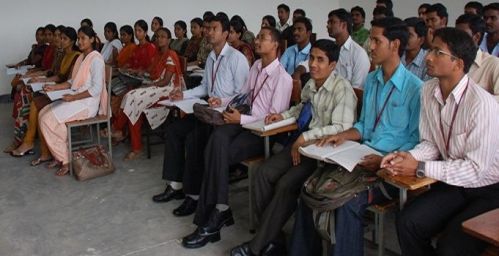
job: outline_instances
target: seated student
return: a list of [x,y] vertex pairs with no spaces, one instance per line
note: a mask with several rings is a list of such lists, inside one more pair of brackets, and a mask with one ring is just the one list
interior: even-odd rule
[[353,24],[351,35],[353,40],[360,45],[363,45],[369,36],[369,31],[368,29],[364,27],[365,19],[365,12],[363,8],[359,6],[356,6],[351,9],[352,22]]
[[276,26],[276,21],[274,17],[270,15],[267,15],[262,18],[261,27],[261,28],[266,27],[270,27],[275,28]]
[[499,57],[499,3],[495,2],[489,4],[484,7],[484,19],[486,23],[486,33],[483,39],[480,44],[480,48],[483,52],[487,52],[494,56]]
[[129,25],[125,25],[120,28],[120,39],[121,43],[123,46],[122,50],[118,53],[118,55],[116,59],[116,67],[121,68],[123,68],[132,56],[137,46],[135,43],[135,40],[133,28]]
[[287,42],[287,46],[289,47],[295,45],[296,43],[294,36],[294,26],[293,28],[296,19],[300,17],[306,17],[304,10],[300,9],[295,9],[292,17],[293,25],[288,26],[281,34],[281,38]]
[[[187,183],[185,188],[193,188],[195,191],[185,190],[185,194],[199,194],[203,172],[203,152],[207,141],[208,125],[200,122],[193,115],[189,115],[184,118],[178,120],[167,126],[166,131],[165,151],[163,167],[163,179],[167,180],[167,185],[164,193],[153,196],[153,202],[167,202],[173,199],[181,199],[185,196],[182,191],[183,181]],[[249,71],[249,67],[245,57],[238,51],[228,45],[226,41],[229,31],[229,20],[222,15],[207,18],[208,27],[206,29],[206,34],[213,49],[208,58],[201,85],[183,92],[176,90],[169,95],[172,100],[178,100],[189,97],[208,97],[209,106],[216,107],[224,106],[236,95],[241,93]],[[183,174],[195,174],[188,177]]]
[[[61,43],[64,50],[64,56],[59,67],[59,70],[54,70],[56,75],[46,78],[36,78],[30,79],[34,82],[52,82],[61,83],[67,81],[70,75],[76,60],[80,53],[78,48],[76,45],[77,37],[77,33],[75,29],[71,27],[66,27],[61,34]],[[38,112],[46,105],[40,105],[35,103],[37,97],[45,97],[38,94],[33,94],[34,99],[30,104],[28,125],[22,144],[10,154],[16,156],[22,156],[29,150],[33,149],[35,137],[38,129]],[[43,137],[39,133],[40,143],[40,156],[31,162],[32,167],[48,161],[52,160],[52,156]]]
[[[288,109],[292,90],[292,79],[279,62],[277,55],[280,34],[274,27],[262,28],[255,42],[256,51],[262,58],[254,63],[250,71],[243,90],[250,98],[251,114],[242,114],[236,109],[223,112],[225,125],[215,127],[206,145],[204,161],[206,169],[202,180],[202,184],[199,195],[187,196],[182,206],[175,210],[174,215],[183,216],[196,212],[194,223],[199,226],[194,233],[183,238],[183,247],[196,248],[204,246],[213,236],[217,237],[221,228],[218,223],[214,223],[207,221],[215,216],[228,213],[227,217],[233,220],[229,205],[229,166],[240,162],[246,159],[264,154],[263,140],[249,130],[243,129],[241,125],[264,119],[269,113],[279,113]],[[193,188],[189,190],[199,190],[199,188]],[[207,234],[215,234],[212,236],[204,236]]]
[[301,62],[309,59],[310,52],[311,46],[310,40],[310,36],[312,32],[312,25],[309,19],[303,17],[299,17],[294,21],[293,28],[293,33],[295,40],[296,44],[287,48],[284,52],[280,59],[282,64],[286,70],[291,76],[295,70],[295,69]]
[[408,28],[409,36],[407,45],[406,50],[401,58],[401,62],[408,70],[414,74],[423,81],[426,81],[432,78],[427,74],[427,71],[425,59],[427,51],[422,47],[426,40],[427,29],[423,20],[415,17],[411,17],[404,20]]
[[172,39],[170,43],[170,48],[175,51],[176,51],[178,55],[184,55],[187,46],[189,41],[189,38],[187,38],[187,25],[184,21],[180,20],[175,22],[174,27],[174,32],[176,39]]
[[71,79],[66,82],[54,85],[44,85],[44,91],[51,91],[65,89],[73,89],[77,94],[68,95],[64,95],[61,101],[55,102],[42,109],[39,114],[39,120],[40,130],[46,141],[50,151],[55,159],[60,162],[61,166],[56,175],[66,175],[69,171],[69,158],[66,122],[94,117],[97,113],[102,114],[107,114],[107,92],[105,84],[105,64],[101,55],[96,49],[96,34],[91,27],[85,26],[78,29],[78,44],[79,48],[82,53],[77,59],[73,69]]
[[[301,95],[302,103],[292,107],[288,111],[272,114],[265,119],[270,122],[277,121],[291,117],[298,118],[303,108],[311,107],[311,119],[308,131],[304,131],[291,145],[287,145],[282,151],[266,160],[257,170],[254,174],[254,190],[255,208],[260,224],[256,234],[252,240],[232,249],[231,255],[259,255],[264,252],[268,255],[285,255],[285,243],[281,230],[295,209],[298,195],[301,187],[306,178],[316,169],[317,160],[306,157],[301,157],[298,149],[307,143],[325,136],[339,133],[350,128],[355,120],[357,100],[351,84],[344,78],[335,74],[334,69],[340,53],[340,47],[330,40],[320,39],[313,44],[309,63],[310,67],[311,78],[304,87]],[[221,212],[217,220],[219,225],[227,213]]]
[[[93,30],[93,22],[88,18],[83,18],[85,19],[81,20],[80,25],[81,27],[88,26],[92,28]],[[97,46],[96,50],[100,52],[101,48],[102,50],[102,45],[103,45],[101,40],[96,34],[96,46]]]
[[[499,106],[494,98],[479,86],[466,74],[473,62],[476,52],[476,45],[466,33],[453,28],[444,28],[434,32],[433,48],[427,54],[428,74],[436,78],[425,83],[422,94],[421,120],[419,124],[421,141],[415,148],[407,152],[396,152],[385,157],[382,162],[382,167],[391,171],[392,175],[433,178],[439,181],[431,190],[417,197],[406,205],[397,217],[396,226],[402,255],[481,255],[488,246],[486,242],[465,233],[462,228],[463,221],[499,207],[499,138],[496,133],[499,122],[498,114]],[[432,240],[437,236],[436,249],[432,245]]]
[[16,66],[29,65],[34,65],[36,69],[41,67],[41,62],[43,57],[43,53],[47,45],[45,44],[44,27],[38,27],[35,34],[36,44],[33,44],[30,53],[29,53],[27,58],[17,63]]
[[197,55],[199,50],[201,41],[203,37],[202,32],[203,21],[199,18],[193,18],[190,23],[191,31],[191,35],[192,35],[188,42],[188,43],[183,55],[187,60],[188,63],[196,60]]
[[276,28],[280,31],[281,35],[285,29],[286,30],[290,25],[289,21],[290,11],[290,7],[285,4],[281,4],[277,6],[278,17],[279,21],[276,25]]
[[243,53],[247,60],[250,66],[252,65],[255,59],[251,45],[245,42],[241,39],[243,31],[243,24],[242,24],[237,20],[232,20],[230,23],[230,31],[227,40],[230,46],[238,50],[242,53]]
[[163,27],[163,19],[160,17],[156,16],[152,19],[151,24],[151,30],[153,34],[153,36],[151,38],[151,43],[152,41],[155,45],[156,43],[156,32],[158,29]]
[[472,37],[473,41],[477,47],[476,57],[469,70],[468,76],[480,86],[493,95],[499,103],[499,58],[493,56],[486,52],[483,52],[478,46],[482,39],[485,32],[485,23],[483,19],[476,15],[468,14],[462,14],[456,21],[456,28],[465,32]]
[[152,127],[157,127],[166,120],[168,113],[167,109],[161,109],[164,111],[156,111],[154,117],[148,115],[145,111],[161,99],[167,97],[173,87],[179,87],[181,83],[182,75],[181,63],[175,51],[169,49],[171,33],[167,28],[161,27],[156,32],[156,37],[158,50],[151,63],[147,71],[150,76],[151,83],[144,84],[141,88],[132,90],[125,95],[121,103],[120,110],[113,121],[113,137],[117,141],[123,141],[126,137],[123,130],[128,123],[128,130],[130,134],[132,150],[125,156],[125,160],[131,160],[137,158],[142,150],[141,133],[143,118],[142,113],[146,113],[147,118]]
[[[383,154],[397,150],[407,150],[413,148],[419,139],[418,130],[420,107],[420,92],[422,81],[404,67],[400,62],[400,58],[404,51],[408,38],[407,28],[404,22],[397,18],[385,18],[371,22],[372,27],[370,33],[373,62],[381,67],[370,73],[366,81],[363,100],[363,105],[360,118],[351,129],[323,139],[319,142],[319,146],[328,144],[339,145],[345,141],[359,141]],[[372,202],[368,200],[370,192],[366,189],[334,211],[334,230],[328,230],[336,240],[331,249],[331,254],[336,256],[349,255],[359,256],[364,255],[363,218],[367,205]],[[315,230],[314,219],[311,209],[301,200],[295,216],[295,223],[291,243],[290,255],[321,255],[321,238]],[[375,172],[380,168],[382,157],[374,154],[365,156],[363,160],[356,166],[353,172],[364,172],[368,175],[376,176]],[[371,193],[373,200],[379,201],[384,198],[377,187]],[[333,172],[341,171],[337,165],[326,165],[327,170]]]
[[[128,72],[134,74],[143,72],[148,69],[151,63],[153,57],[156,53],[156,48],[153,43],[151,43],[148,34],[147,36],[148,27],[147,23],[143,20],[138,20],[135,24],[135,36],[138,42],[139,42],[129,59],[128,62],[121,67]],[[121,96],[128,92],[128,87],[135,87],[140,85],[141,81],[137,79],[121,74],[112,80],[112,93],[117,96]]]
[[253,32],[249,31],[243,19],[238,15],[234,15],[230,20],[230,22],[233,22],[234,21],[242,25],[242,29],[241,40],[253,47],[254,39],[255,41],[255,36]]
[[467,3],[466,4],[464,7],[464,14],[467,14],[478,15],[480,18],[483,14],[483,5],[479,2],[475,1],[471,1]]
[[200,43],[198,53],[194,62],[189,62],[188,66],[192,65],[196,65],[200,67],[204,68],[209,54],[210,54],[212,50],[212,46],[209,42],[208,37],[209,23],[211,22],[207,21],[214,16],[208,16],[205,18],[203,18],[202,37],[203,35],[203,37]]
[[[393,17],[393,11],[383,6],[378,6],[373,9],[373,20],[376,20],[388,17]],[[370,38],[368,37],[364,44],[362,46],[367,53],[369,57],[370,61],[371,59],[370,42]],[[375,69],[375,67],[371,60],[371,71]]]
[[426,22],[426,11],[430,6],[431,8],[431,5],[427,3],[425,3],[421,4],[418,8],[418,17],[422,19]]
[[428,29],[426,39],[426,45],[431,48],[431,44],[433,40],[433,32],[440,28],[447,27],[448,20],[448,16],[447,9],[444,5],[440,3],[436,3],[427,8],[425,15],[425,23]]
[[122,49],[123,45],[120,40],[116,24],[113,22],[107,22],[104,27],[104,34],[106,41],[103,46],[101,51],[101,55],[103,56],[105,63],[111,65],[115,65],[117,61],[117,57],[119,53]]

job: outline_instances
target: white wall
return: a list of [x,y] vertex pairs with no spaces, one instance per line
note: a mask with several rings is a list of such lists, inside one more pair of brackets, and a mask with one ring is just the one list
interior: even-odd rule
[[199,0],[149,0],[145,1],[131,0],[96,0],[74,1],[52,0],[15,0],[13,1],[4,1],[0,10],[0,22],[2,26],[0,54],[0,95],[10,93],[10,81],[13,76],[6,76],[3,67],[7,64],[16,62],[26,57],[33,42],[36,28],[51,23],[57,25],[61,24],[78,29],[80,20],[87,17],[91,19],[98,34],[104,40],[103,27],[106,22],[113,21],[120,27],[125,24],[132,24],[139,19],[144,19],[149,23],[153,16],[161,16],[167,27],[172,29],[174,21],[181,19],[188,23],[193,17],[201,17],[205,10],[210,10],[214,12],[223,11],[230,16],[238,14],[245,20],[250,30],[257,33],[260,26],[261,18],[265,15],[272,15],[277,16],[276,6],[285,1],[292,9],[301,8],[306,10],[307,16],[312,17],[314,29],[318,33],[318,37],[327,37],[325,21],[329,11],[339,7],[339,0],[310,0],[304,1],[294,0],[290,1],[274,0],[211,0],[207,1]]

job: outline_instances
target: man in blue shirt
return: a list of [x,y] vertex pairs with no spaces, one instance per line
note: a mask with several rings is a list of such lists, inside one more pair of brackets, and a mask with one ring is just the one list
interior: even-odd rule
[[299,17],[294,20],[293,29],[293,34],[296,44],[292,46],[287,48],[283,55],[281,57],[280,61],[283,66],[287,72],[291,75],[294,71],[297,66],[302,62],[309,59],[310,51],[311,47],[310,38],[312,31],[312,25],[309,19],[305,17]]
[[[418,143],[419,137],[418,131],[420,107],[420,92],[422,81],[404,67],[401,63],[400,58],[404,51],[408,40],[408,34],[406,25],[401,19],[389,17],[373,21],[370,35],[372,58],[373,62],[381,67],[369,74],[366,80],[361,116],[353,128],[341,133],[324,138],[317,144],[321,145],[330,144],[338,145],[347,140],[359,141],[383,154],[397,150],[411,149]],[[363,220],[364,212],[368,204],[368,197],[369,191],[365,190],[352,199],[341,206],[334,211],[336,221],[334,227],[330,232],[335,234],[336,240],[331,251],[334,256],[350,255],[363,255]],[[312,212],[302,201],[296,213],[296,218],[292,241],[291,255],[321,255],[321,240],[315,230]],[[353,171],[361,171],[365,170],[374,172],[379,169],[382,157],[377,155],[366,155]],[[374,200],[383,199],[379,189],[374,189]],[[339,167],[332,165],[326,165],[332,171],[337,171]]]

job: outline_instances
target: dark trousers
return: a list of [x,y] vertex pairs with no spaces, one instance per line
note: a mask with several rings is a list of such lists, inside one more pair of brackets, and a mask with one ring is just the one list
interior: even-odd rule
[[246,159],[264,154],[264,144],[263,139],[238,125],[229,124],[216,127],[210,136],[204,152],[205,171],[202,182],[201,191],[195,216],[194,223],[201,226],[207,222],[212,211],[217,204],[228,204],[229,200],[229,166],[240,162]]
[[166,136],[163,169],[163,174],[162,178],[171,181],[184,182],[184,193],[199,195],[204,167],[203,162],[203,153],[207,138],[210,132],[210,126],[199,121],[192,115],[188,115],[187,117],[176,121],[166,127]]
[[295,210],[297,203],[297,199],[302,185],[317,167],[317,160],[301,156],[301,163],[296,166],[292,166],[291,147],[288,146],[279,153],[266,160],[257,170],[254,175],[254,201],[255,208],[259,221],[259,227],[255,236],[250,243],[250,247],[253,252],[259,252],[271,242],[278,242],[279,236],[282,228]]
[[[404,208],[397,217],[397,231],[402,253],[404,255],[480,255],[487,246],[486,242],[482,241],[463,232],[462,227],[462,222],[476,216],[499,207],[499,183],[481,188],[462,188],[441,183],[434,186],[432,190],[420,196]],[[440,233],[436,248],[431,247],[431,239]]]

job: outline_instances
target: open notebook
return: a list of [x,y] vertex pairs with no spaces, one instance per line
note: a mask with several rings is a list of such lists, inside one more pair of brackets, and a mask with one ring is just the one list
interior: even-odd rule
[[322,147],[320,147],[314,144],[304,147],[300,147],[299,152],[304,155],[311,158],[323,161],[329,163],[334,163],[339,165],[351,172],[357,164],[361,161],[362,157],[367,155],[374,154],[381,156],[383,155],[381,153],[363,144],[358,143],[353,141],[346,141],[338,146],[329,145]]
[[70,89],[65,89],[61,90],[51,91],[47,92],[47,96],[53,101],[57,100],[62,99],[62,96],[68,94],[75,94],[75,91],[74,91]]
[[264,119],[251,123],[243,125],[243,128],[256,131],[263,132],[279,128],[296,123],[296,119],[293,117],[286,119],[266,125]]

